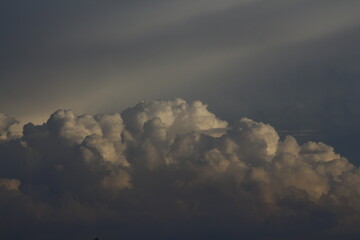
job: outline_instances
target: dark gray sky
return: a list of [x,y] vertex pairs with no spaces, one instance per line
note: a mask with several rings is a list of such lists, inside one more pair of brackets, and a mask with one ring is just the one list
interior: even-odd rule
[[357,148],[360,131],[358,124],[360,120],[359,94],[360,56],[360,1],[356,0],[225,0],[109,1],[80,0],[76,1],[47,1],[43,0],[11,1],[1,1],[0,14],[1,37],[0,42],[0,111],[15,117],[23,123],[29,122],[42,123],[55,109],[66,108],[79,113],[118,112],[142,99],[164,99],[179,97],[189,100],[198,99],[208,104],[210,109],[223,119],[232,121],[244,116],[272,124],[281,132],[305,130],[298,139],[325,141],[353,162],[360,158]]

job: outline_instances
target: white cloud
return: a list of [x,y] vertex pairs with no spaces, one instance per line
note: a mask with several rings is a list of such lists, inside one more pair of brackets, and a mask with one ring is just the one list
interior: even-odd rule
[[[281,141],[273,126],[244,118],[230,125],[207,110],[207,106],[199,101],[188,103],[181,99],[167,101],[143,101],[119,114],[84,115],[79,116],[68,110],[59,110],[52,114],[47,123],[41,126],[27,125],[22,139],[8,139],[0,144],[0,185],[9,190],[17,190],[22,183],[22,191],[17,194],[0,192],[7,199],[22,196],[26,208],[41,208],[43,222],[51,221],[54,214],[61,214],[61,221],[83,221],[79,213],[91,216],[98,214],[104,221],[130,223],[132,218],[154,219],[159,225],[171,217],[181,218],[185,216],[192,221],[203,221],[203,216],[219,217],[225,221],[238,221],[260,227],[272,218],[282,219],[278,224],[285,226],[291,218],[302,219],[305,213],[312,217],[319,210],[336,215],[338,224],[357,224],[348,222],[359,217],[360,185],[360,170],[335,152],[333,148],[323,143],[308,142],[301,145],[290,135]],[[15,120],[6,117],[2,128],[4,133]],[[317,220],[311,217],[306,220],[323,227]],[[217,129],[222,129],[222,134],[208,134]],[[333,228],[341,232],[336,226],[324,224],[326,228]],[[31,211],[27,210],[31,217],[38,218]],[[221,226],[221,221],[215,220],[216,226]],[[305,222],[296,227],[306,227]],[[11,165],[16,160],[17,166]],[[58,202],[53,199],[64,199]]]
[[172,101],[145,101],[141,102],[134,107],[126,110],[122,113],[126,127],[132,134],[138,135],[142,133],[143,131],[144,124],[155,117],[161,121],[167,129],[170,141],[178,134],[185,134],[194,131],[201,131],[221,128],[225,128],[228,125],[226,121],[220,120],[212,113],[207,110],[207,106],[199,101],[195,101],[190,104],[181,99],[176,99]]

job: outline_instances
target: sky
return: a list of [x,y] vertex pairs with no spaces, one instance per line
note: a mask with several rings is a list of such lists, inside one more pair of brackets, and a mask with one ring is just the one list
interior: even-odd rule
[[[37,238],[47,239],[51,232],[39,234],[41,227],[57,230],[62,226],[64,235],[73,233],[74,239],[96,238],[95,234],[110,237],[120,237],[116,223],[120,222],[125,230],[124,236],[131,237],[137,223],[145,232],[153,229],[155,236],[166,239],[172,231],[159,229],[163,225],[184,237],[191,233],[201,239],[213,236],[233,238],[241,236],[268,239],[295,237],[294,233],[314,233],[326,236],[350,236],[355,230],[348,221],[359,216],[355,204],[360,186],[358,142],[360,138],[360,80],[360,1],[356,0],[153,0],[87,1],[4,0],[0,7],[0,170],[0,194],[5,200],[0,203],[2,209],[14,202],[1,220],[13,215],[3,235],[9,239],[18,239],[12,232],[20,218],[24,232],[30,234],[32,228]],[[235,221],[243,226],[241,232],[234,227]],[[159,176],[168,180],[169,184],[163,184]],[[252,236],[252,230],[264,233]],[[346,211],[355,211],[354,215],[346,215]],[[310,223],[319,227],[315,232]],[[90,183],[95,186],[83,189]],[[206,195],[216,196],[209,200]]]

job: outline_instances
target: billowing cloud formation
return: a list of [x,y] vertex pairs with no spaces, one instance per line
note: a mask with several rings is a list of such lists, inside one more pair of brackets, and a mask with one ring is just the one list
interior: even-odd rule
[[323,143],[308,142],[300,146],[292,135],[281,140],[273,126],[244,118],[230,125],[207,110],[207,106],[198,101],[188,103],[181,99],[169,101],[144,101],[121,113],[78,116],[70,110],[57,110],[44,125],[26,124],[21,137],[10,137],[9,127],[17,121],[5,115],[0,115],[0,209],[1,237],[8,239],[23,238],[27,236],[38,239],[61,239],[68,236],[72,239],[85,239],[99,235],[105,238],[144,239],[182,239],[186,238],[199,239],[238,239],[242,237],[253,239],[291,238],[295,237],[305,238],[351,236],[359,231],[356,227],[360,216],[360,170],[345,158],[335,153],[333,148]]

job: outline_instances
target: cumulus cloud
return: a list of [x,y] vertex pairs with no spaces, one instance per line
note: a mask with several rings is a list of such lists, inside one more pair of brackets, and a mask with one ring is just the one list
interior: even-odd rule
[[53,232],[41,232],[39,228],[60,229],[73,233],[72,228],[78,228],[79,237],[89,236],[96,229],[105,237],[145,238],[150,230],[153,238],[178,238],[189,237],[206,238],[213,236],[233,238],[246,237],[259,238],[288,237],[295,233],[302,237],[324,236],[332,237],[356,232],[359,217],[360,185],[360,170],[345,158],[334,152],[332,147],[320,142],[308,142],[300,145],[292,135],[282,139],[271,125],[243,118],[230,125],[207,110],[207,106],[199,101],[188,103],[180,98],[167,101],[143,101],[119,114],[77,115],[69,110],[59,110],[53,113],[44,125],[28,124],[24,126],[23,137],[10,138],[9,127],[17,121],[4,114],[0,115],[0,131],[2,138],[0,146],[0,208],[6,210],[0,219],[8,228],[1,233],[3,237],[12,237],[19,218],[23,221],[22,229],[24,236],[33,228],[37,229],[36,238],[47,239]]
[[195,101],[190,104],[181,99],[176,99],[172,101],[143,101],[137,104],[135,107],[129,108],[122,113],[127,129],[132,133],[136,134],[140,134],[142,131],[145,123],[156,117],[163,123],[171,137],[175,137],[179,133],[183,134],[197,130],[208,130],[227,127],[228,123],[219,119],[212,113],[207,110],[207,106],[199,101]]
[[0,140],[5,140],[14,136],[14,134],[10,129],[13,125],[18,123],[19,122],[14,119],[16,118],[13,118],[3,113],[0,113]]
[[3,178],[5,179],[0,179],[0,186],[1,186],[9,190],[18,190],[19,187],[21,183],[20,182],[18,179],[11,179]]

